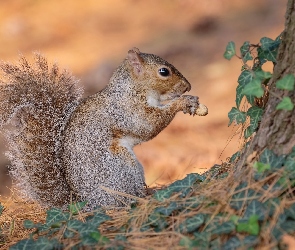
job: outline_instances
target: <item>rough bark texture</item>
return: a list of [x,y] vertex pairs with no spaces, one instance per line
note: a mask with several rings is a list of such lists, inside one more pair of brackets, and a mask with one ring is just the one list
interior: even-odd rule
[[242,155],[237,165],[239,171],[245,163],[246,159],[250,160],[251,156],[259,155],[265,148],[273,150],[276,154],[281,155],[288,154],[295,145],[295,108],[291,111],[281,110],[276,110],[276,106],[280,101],[279,97],[289,96],[294,104],[295,102],[295,91],[286,91],[280,90],[275,87],[276,82],[287,74],[295,74],[295,0],[289,0],[288,2],[286,14],[285,29],[282,35],[282,41],[278,52],[277,63],[274,69],[273,77],[269,83],[270,89],[269,99],[266,106],[264,114],[261,121],[260,127],[256,135],[251,142],[249,148]]

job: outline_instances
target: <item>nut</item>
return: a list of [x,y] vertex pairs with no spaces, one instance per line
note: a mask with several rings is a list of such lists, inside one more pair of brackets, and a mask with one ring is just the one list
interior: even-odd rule
[[208,109],[205,105],[201,104],[200,103],[195,113],[195,115],[202,116],[206,116],[208,113]]

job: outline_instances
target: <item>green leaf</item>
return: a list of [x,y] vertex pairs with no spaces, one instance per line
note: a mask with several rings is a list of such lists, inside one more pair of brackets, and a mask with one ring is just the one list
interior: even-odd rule
[[193,232],[199,228],[204,222],[205,218],[204,214],[198,214],[196,215],[188,218],[179,225],[178,230],[182,233],[189,233]]
[[248,108],[247,114],[250,118],[250,127],[252,131],[256,131],[256,130],[258,127],[258,125],[261,119],[263,113],[263,109],[256,106],[255,106]]
[[205,198],[204,196],[198,195],[199,196],[194,196],[186,199],[185,198],[184,203],[178,204],[179,207],[187,209],[195,209],[199,207],[201,205]]
[[200,246],[198,240],[193,240],[187,237],[183,236],[182,237],[179,243],[179,246],[186,247],[184,248],[190,250],[197,249],[195,248]]
[[78,212],[82,210],[82,209],[87,203],[87,201],[83,201],[85,202],[79,202],[71,204],[69,206],[70,213],[76,215],[74,214],[78,214]]
[[282,201],[278,198],[277,197],[269,199],[265,202],[265,207],[269,208],[268,209],[268,216],[271,217],[272,217],[277,209],[278,209],[281,202]]
[[250,96],[254,96],[258,98],[262,97],[264,93],[264,91],[261,85],[261,81],[258,79],[253,79],[252,81],[245,86],[242,92],[242,94]]
[[247,207],[243,218],[244,219],[248,220],[248,219],[252,218],[253,215],[257,216],[257,220],[261,221],[265,218],[267,213],[266,210],[265,206],[262,203],[257,200],[252,200]]
[[244,134],[244,138],[247,139],[252,135],[255,131],[252,130],[251,126],[249,126],[245,129]]
[[67,224],[67,228],[72,229],[70,230],[81,231],[83,229],[84,225],[84,223],[82,221],[74,219],[72,219],[68,221]]
[[[234,209],[238,211],[239,210],[253,199],[258,199],[256,198],[262,195],[256,192],[252,189],[244,189],[247,187],[247,183],[245,182],[246,183],[242,183],[235,188],[235,193],[232,197],[230,201],[230,206]],[[243,191],[240,191],[241,190]],[[238,192],[239,191],[241,192]]]
[[255,77],[262,81],[262,80],[269,79],[272,77],[272,73],[264,71],[260,69],[260,70],[255,71]]
[[276,87],[279,89],[286,90],[290,90],[288,91],[294,90],[294,81],[295,83],[294,75],[292,74],[288,74],[286,75],[281,79],[276,82]]
[[235,223],[232,221],[228,221],[223,223],[222,223],[217,227],[213,230],[211,232],[212,235],[215,235],[228,234],[234,231],[236,226],[235,227]]
[[229,121],[230,119],[228,126],[230,126],[231,125],[234,120],[236,124],[243,124],[246,120],[246,112],[243,112],[234,107],[233,107],[229,113],[228,112]]
[[266,59],[269,61],[276,62],[276,59],[278,48],[281,42],[281,40],[279,37],[275,40],[265,37],[264,37],[260,39],[261,47],[257,49],[259,59],[261,60]]
[[176,181],[169,186],[165,189],[157,191],[154,195],[154,198],[158,200],[159,201],[163,201],[171,197],[172,194],[176,192],[180,192],[183,194],[184,194],[191,190],[193,184],[195,183],[204,181],[207,178],[203,176],[195,173],[191,173],[193,174],[189,174],[182,180],[180,180]]
[[243,240],[241,236],[240,239],[236,236],[231,237],[222,247],[223,250],[229,250],[242,249],[246,249],[250,250],[251,248],[249,247],[253,247],[259,243],[259,238],[256,236],[251,235],[244,237],[244,239]]
[[258,235],[260,230],[260,229],[258,221],[258,216],[256,215],[251,215],[248,221],[246,222],[242,222],[238,223],[237,228],[236,227],[237,232],[244,233],[248,233],[252,235]]
[[51,225],[56,223],[61,222],[67,221],[70,217],[70,213],[66,212],[64,212],[60,209],[56,208],[52,208],[46,212],[47,214],[46,220],[46,224],[50,226]]
[[264,37],[260,39],[261,46],[262,50],[267,50],[271,49],[275,42],[275,41],[270,38],[266,37]]
[[67,229],[66,229],[63,235],[65,239],[71,238],[75,236],[75,232],[71,231]]
[[247,41],[245,42],[244,43],[240,49],[241,55],[243,59],[244,64],[245,63],[249,60],[251,60],[254,58],[251,56],[250,47],[250,43]]
[[238,85],[236,89],[236,101],[235,99],[236,103],[236,107],[239,108],[241,102],[244,95],[243,93],[242,95],[242,93],[244,86],[242,85]]
[[232,155],[229,161],[230,163],[234,163],[236,160],[236,158],[237,160],[240,155],[241,153],[242,152],[238,151]]
[[284,164],[285,165],[285,169],[288,174],[288,177],[291,179],[295,179],[295,148],[294,146],[292,151],[287,157]]
[[57,249],[61,249],[62,246],[61,245],[56,239],[49,240],[48,238],[41,236],[36,241],[32,239],[25,239],[20,241],[16,244],[10,247],[10,250],[21,250],[19,249],[26,250],[46,250]]
[[97,242],[105,244],[110,242],[110,240],[106,237],[102,235],[101,234],[101,233],[97,231],[98,232],[94,232],[90,233],[90,236],[96,240]]
[[159,232],[166,228],[168,226],[167,219],[166,217],[160,214],[154,213],[148,217],[148,221],[147,224],[154,227],[154,231],[157,232]]
[[1,203],[0,204],[0,215],[1,215],[4,209],[4,205],[3,207]]
[[280,103],[276,106],[276,110],[283,110],[292,111],[294,107],[294,105],[291,100],[290,97],[283,97],[283,98]]
[[230,60],[235,54],[236,53],[235,48],[235,43],[231,41],[231,42],[228,43],[226,47],[226,51],[224,53],[224,55],[223,55],[225,59]]
[[245,85],[252,81],[254,77],[253,76],[252,72],[251,72],[248,70],[243,70],[238,79],[238,83],[241,85]]
[[262,173],[266,171],[266,170],[270,170],[271,168],[272,167],[268,164],[266,164],[259,162],[256,161],[253,166],[253,168],[254,168],[256,169],[258,173]]
[[237,236],[234,236],[230,238],[222,247],[223,250],[233,250],[237,249],[241,246],[242,242],[241,241]]
[[284,211],[286,216],[289,218],[290,218],[294,220],[295,220],[295,203],[293,203],[288,209],[284,209],[286,210]]
[[196,247],[198,247],[198,249],[208,249],[211,238],[211,234],[210,233],[202,232],[195,232],[193,233],[194,237],[194,241],[198,242],[197,243]]
[[271,169],[277,169],[281,168],[284,162],[285,157],[283,156],[279,156],[275,154],[270,150],[266,148],[262,153],[260,156],[259,161],[260,162],[265,164],[269,164],[271,167]]
[[29,220],[25,220],[23,223],[24,227],[27,229],[31,229],[36,227],[35,223],[33,221]]
[[169,216],[171,213],[180,208],[177,204],[176,202],[172,202],[166,207],[157,207],[154,211],[154,213],[158,213],[162,214],[166,216]]
[[255,96],[250,95],[246,95],[246,98],[249,104],[250,103],[253,107],[255,103]]
[[95,212],[94,215],[90,216],[88,216],[86,220],[87,222],[88,223],[94,226],[95,227],[99,227],[101,223],[105,222],[106,221],[111,220],[112,218],[104,213],[99,212]]
[[221,242],[220,237],[217,237],[217,238],[211,241],[210,244],[209,248],[207,249],[214,250],[220,250],[222,245]]

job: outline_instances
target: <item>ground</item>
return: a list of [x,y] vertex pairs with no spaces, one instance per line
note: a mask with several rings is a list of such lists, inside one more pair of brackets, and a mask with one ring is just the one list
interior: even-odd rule
[[[0,60],[16,61],[19,53],[30,57],[32,51],[39,51],[44,54],[52,61],[57,61],[59,65],[68,69],[81,79],[81,84],[85,84],[87,95],[105,86],[112,71],[126,55],[127,51],[136,45],[141,51],[159,55],[174,65],[192,84],[191,94],[199,96],[201,101],[210,109],[207,117],[191,117],[180,113],[166,130],[154,139],[135,148],[136,153],[144,166],[148,185],[168,183],[191,172],[202,172],[213,165],[224,160],[240,148],[239,135],[240,131],[238,127],[227,127],[228,122],[227,113],[234,106],[236,82],[241,66],[238,60],[226,61],[222,56],[227,42],[233,40],[239,45],[248,40],[253,43],[258,43],[260,38],[264,36],[274,38],[283,30],[286,1],[267,0],[255,1],[214,0],[208,1],[175,0],[153,1],[96,1],[92,0],[76,1],[65,0],[41,1],[23,1],[13,0],[0,2],[0,33],[1,37]],[[8,195],[10,183],[7,174],[1,174],[0,194]],[[1,155],[2,168],[5,173],[7,162]],[[3,139],[0,146],[1,154],[5,149]]]

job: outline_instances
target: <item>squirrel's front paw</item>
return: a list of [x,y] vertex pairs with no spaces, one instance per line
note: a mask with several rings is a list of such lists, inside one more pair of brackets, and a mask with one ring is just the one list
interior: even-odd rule
[[182,110],[184,114],[189,113],[190,115],[194,115],[199,105],[198,99],[200,99],[196,96],[185,95],[181,96],[181,97],[183,101],[183,110]]
[[193,115],[204,116],[208,114],[208,110],[206,106],[202,104],[199,103],[199,98],[196,96],[182,95],[184,96],[180,96],[183,98],[183,110],[184,114],[188,113],[191,115]]

